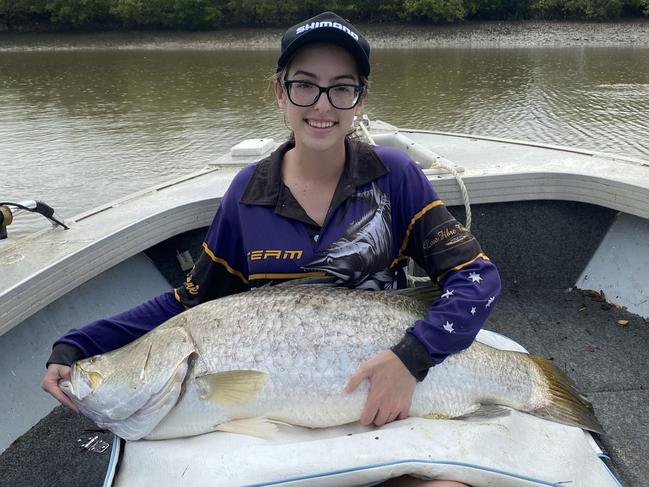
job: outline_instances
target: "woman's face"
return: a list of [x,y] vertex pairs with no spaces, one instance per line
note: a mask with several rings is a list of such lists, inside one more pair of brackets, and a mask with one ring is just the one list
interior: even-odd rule
[[[275,93],[280,107],[286,110],[289,125],[295,134],[296,145],[316,151],[325,151],[339,148],[351,126],[354,116],[363,104],[362,98],[355,108],[344,110],[333,107],[326,94],[322,93],[314,105],[307,107],[294,106],[281,84],[284,80],[275,84]],[[360,80],[356,64],[353,58],[345,49],[333,44],[309,44],[298,51],[291,62],[284,79],[311,82],[323,87],[342,84],[360,85]],[[330,93],[332,97],[341,95],[334,95],[333,89]]]

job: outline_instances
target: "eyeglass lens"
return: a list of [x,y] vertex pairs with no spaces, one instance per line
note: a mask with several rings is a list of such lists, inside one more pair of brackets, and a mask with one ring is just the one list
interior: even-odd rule
[[332,106],[339,109],[348,109],[352,108],[357,104],[360,94],[360,90],[358,86],[350,85],[335,85],[325,88],[309,82],[291,81],[286,81],[287,92],[292,103],[299,106],[310,106],[316,103],[323,91],[326,93]]

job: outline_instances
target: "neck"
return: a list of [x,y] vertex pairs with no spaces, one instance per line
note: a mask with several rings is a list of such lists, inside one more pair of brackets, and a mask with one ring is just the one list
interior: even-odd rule
[[307,179],[325,181],[332,179],[338,179],[343,170],[345,162],[345,145],[343,140],[340,144],[325,151],[314,151],[297,142],[294,148],[288,151],[284,157],[284,161],[291,171],[300,176]]

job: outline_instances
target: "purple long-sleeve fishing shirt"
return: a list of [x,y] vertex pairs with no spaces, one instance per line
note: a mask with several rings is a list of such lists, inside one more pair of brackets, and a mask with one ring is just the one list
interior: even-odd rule
[[334,276],[343,285],[376,289],[404,287],[407,257],[412,257],[443,289],[443,295],[428,308],[426,316],[412,325],[392,349],[418,380],[423,379],[430,367],[441,362],[448,355],[468,347],[487,318],[500,291],[500,280],[496,268],[482,251],[477,241],[448,211],[419,167],[404,153],[396,149],[346,141],[345,167],[323,225],[319,226],[307,214],[281,180],[281,160],[291,143],[284,144],[268,157],[239,171],[225,195],[205,238],[201,255],[183,285],[111,318],[99,320],[70,331],[56,342],[49,363],[69,364],[78,359],[115,349],[135,339],[182,311],[205,301],[248,290],[261,285],[323,274]]

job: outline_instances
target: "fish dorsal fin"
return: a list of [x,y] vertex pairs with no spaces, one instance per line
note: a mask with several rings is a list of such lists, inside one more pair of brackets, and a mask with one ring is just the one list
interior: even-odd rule
[[427,307],[431,305],[435,299],[440,297],[442,290],[438,286],[431,283],[429,283],[422,286],[411,288],[387,291],[386,292],[397,294],[408,297],[419,302]]
[[267,379],[266,373],[254,370],[231,370],[198,377],[196,381],[201,392],[201,399],[205,399],[213,402],[223,407],[234,406],[245,404],[257,398],[263,389]]
[[276,424],[285,424],[265,417],[254,417],[235,420],[219,424],[215,427],[215,431],[220,431],[258,437],[261,438],[270,438],[278,429]]
[[345,232],[346,237],[357,233],[371,221],[376,217],[376,212],[382,205],[385,206],[389,201],[386,195],[379,188],[376,183],[372,183],[372,189],[356,195],[354,197],[370,205],[370,207],[359,219],[352,222],[347,228]]
[[273,287],[288,287],[306,285],[334,286],[338,281],[337,277],[328,275],[324,272],[317,272],[321,275],[302,278],[298,278],[289,280],[278,284]]

